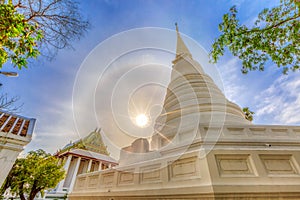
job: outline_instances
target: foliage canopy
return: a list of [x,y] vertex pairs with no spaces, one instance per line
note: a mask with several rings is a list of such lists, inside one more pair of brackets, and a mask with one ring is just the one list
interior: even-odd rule
[[37,47],[37,42],[41,40],[42,32],[36,28],[38,28],[38,24],[31,24],[25,20],[25,16],[17,12],[13,4],[10,2],[6,4],[0,4],[0,67],[9,60],[16,66],[19,68],[27,66],[27,58],[36,58],[39,54]]
[[21,200],[26,200],[26,196],[28,200],[33,200],[38,192],[44,193],[42,192],[46,189],[53,188],[64,178],[65,172],[63,168],[63,164],[58,164],[58,159],[50,154],[47,153],[42,149],[35,151],[30,151],[26,158],[17,159],[4,184],[2,187],[2,192],[9,188],[10,188],[10,191],[18,195]]
[[272,60],[278,67],[282,67],[284,75],[290,70],[295,71],[300,69],[300,0],[281,0],[280,5],[271,9],[266,8],[261,12],[259,14],[252,28],[242,25],[237,18],[237,10],[235,6],[230,9],[229,13],[223,15],[223,21],[219,25],[219,30],[221,31],[221,35],[213,43],[210,55],[213,62],[217,62],[220,57],[224,55],[225,48],[227,48],[233,55],[238,57],[242,62],[242,73],[247,73],[252,70],[258,70],[263,71],[268,60]]
[[20,69],[28,66],[28,59],[35,58],[41,54],[51,59],[56,54],[58,49],[62,49],[67,47],[71,47],[71,42],[80,38],[89,27],[89,23],[81,16],[77,1],[72,0],[0,0],[0,68],[7,62],[9,61]]

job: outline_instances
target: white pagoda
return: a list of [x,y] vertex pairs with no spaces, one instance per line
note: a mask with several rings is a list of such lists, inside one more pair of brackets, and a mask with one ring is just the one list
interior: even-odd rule
[[204,71],[199,63],[194,60],[189,50],[183,41],[177,29],[177,46],[176,57],[173,63],[173,69],[163,106],[164,110],[157,119],[154,133],[151,142],[142,138],[133,142],[131,146],[124,148],[120,156],[120,165],[114,169],[82,174],[78,175],[74,189],[70,196],[71,200],[86,200],[95,199],[99,200],[142,199],[289,199],[300,199],[300,126],[253,125],[245,117],[239,106],[229,101],[208,75]]

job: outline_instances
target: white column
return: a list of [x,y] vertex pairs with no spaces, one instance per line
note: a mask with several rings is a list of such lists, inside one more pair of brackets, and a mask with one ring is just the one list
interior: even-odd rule
[[102,161],[100,161],[99,164],[98,171],[101,171],[102,169]]
[[94,160],[89,160],[88,167],[87,168],[87,172],[90,172],[92,164],[92,161]]
[[70,186],[68,192],[69,193],[72,191],[76,180],[77,175],[81,160],[81,157],[79,157],[78,159],[77,157],[77,162],[75,168],[72,178]]
[[108,169],[112,168],[112,164],[110,162],[108,167],[110,168]]
[[[64,171],[65,169],[66,175],[67,175],[69,167],[71,163],[72,157],[72,155],[69,155],[66,162],[64,166]],[[62,191],[64,183],[66,178],[61,181],[59,183],[56,188],[58,188],[55,190],[59,191]]]

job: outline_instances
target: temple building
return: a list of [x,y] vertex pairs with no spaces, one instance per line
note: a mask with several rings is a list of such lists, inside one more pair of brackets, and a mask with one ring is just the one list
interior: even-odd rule
[[34,130],[35,123],[35,119],[25,117],[13,114],[0,111],[0,164],[1,168],[0,173],[0,188],[3,183],[21,151],[23,151],[24,146],[28,144],[31,140],[32,135]]
[[92,132],[86,137],[75,142],[71,142],[62,149],[58,151],[55,155],[59,158],[59,162],[64,163],[64,168],[66,172],[66,178],[59,183],[54,190],[48,192],[45,196],[46,199],[51,198],[51,199],[56,198],[60,199],[65,197],[68,193],[72,192],[76,178],[76,176],[84,173],[91,172],[101,171],[115,167],[118,164],[116,160],[109,156],[109,153],[102,139],[101,134],[101,129],[97,129]]
[[226,98],[210,76],[206,74],[201,65],[193,57],[176,27],[177,31],[177,43],[176,56],[173,62],[171,77],[163,104],[162,113],[157,117],[151,142],[144,138],[140,138],[134,141],[131,146],[123,148],[121,152],[119,166],[105,171],[89,172],[78,175],[73,191],[68,197],[72,200],[96,200],[145,199],[264,199],[299,199],[300,195],[300,126],[268,125],[255,125],[245,119],[245,116],[240,107]]

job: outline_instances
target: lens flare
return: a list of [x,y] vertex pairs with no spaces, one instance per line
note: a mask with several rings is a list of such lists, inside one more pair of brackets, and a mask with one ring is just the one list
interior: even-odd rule
[[140,114],[136,116],[135,121],[135,122],[137,126],[142,127],[142,128],[147,126],[149,122],[149,118],[144,114]]

